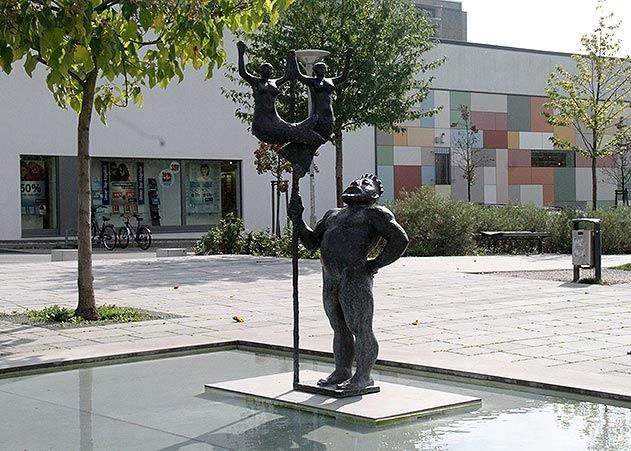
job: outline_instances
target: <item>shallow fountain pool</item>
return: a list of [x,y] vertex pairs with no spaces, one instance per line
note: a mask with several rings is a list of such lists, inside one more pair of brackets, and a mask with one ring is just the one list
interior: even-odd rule
[[[0,379],[0,450],[200,450],[204,449],[266,450],[270,449],[417,450],[447,451],[455,450],[506,451],[531,450],[578,451],[582,450],[621,451],[631,449],[631,410],[626,407],[447,381],[431,378],[374,371],[377,380],[397,383],[479,397],[484,401],[478,410],[427,418],[392,427],[374,428],[352,424],[325,417],[204,392],[205,383],[292,371],[291,359],[267,354],[242,351],[220,351],[209,353],[145,360]],[[302,362],[301,368],[319,371],[330,371],[330,365],[318,362]]]

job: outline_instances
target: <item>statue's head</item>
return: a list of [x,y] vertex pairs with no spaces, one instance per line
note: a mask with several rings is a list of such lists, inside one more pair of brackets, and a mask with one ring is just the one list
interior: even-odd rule
[[316,62],[313,67],[313,71],[315,75],[320,77],[324,77],[327,72],[328,68],[326,64],[323,62]]
[[370,174],[366,174],[355,180],[346,188],[342,194],[342,200],[347,204],[365,204],[369,205],[375,203],[383,193],[384,190],[382,182],[374,175]]
[[259,73],[262,77],[267,79],[272,77],[273,71],[273,66],[269,63],[264,63],[260,65],[259,69]]

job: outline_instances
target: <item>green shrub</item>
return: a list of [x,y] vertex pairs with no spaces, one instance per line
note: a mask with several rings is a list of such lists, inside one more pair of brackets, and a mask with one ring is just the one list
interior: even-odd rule
[[449,199],[437,195],[433,187],[423,187],[412,193],[404,193],[403,198],[389,205],[398,221],[407,232],[411,241],[405,255],[414,256],[463,255],[476,252],[476,244],[474,239],[475,221],[475,206],[466,202]]
[[[291,257],[292,253],[292,244],[290,228],[286,228],[280,237],[266,230],[245,232],[242,220],[232,215],[228,215],[216,226],[212,228],[192,247],[196,255],[239,254],[245,254],[258,256]],[[310,251],[299,244],[299,258],[315,259],[319,258],[319,251]]]
[[[81,318],[75,316],[74,309],[66,307],[61,307],[57,304],[37,310],[26,310],[25,315],[30,319],[36,322],[53,323],[64,323],[79,324],[87,322]],[[97,306],[100,321],[115,322],[134,322],[154,318],[149,312],[144,312],[131,307],[122,307],[111,304]]]
[[220,222],[217,226],[213,227],[192,247],[196,255],[233,254],[240,254],[242,251],[243,241],[242,234],[245,230],[242,220],[232,214],[228,214]]
[[410,244],[406,254],[410,256],[453,255],[464,255],[480,253],[521,253],[532,252],[537,243],[529,240],[519,240],[507,241],[491,248],[480,237],[481,231],[527,231],[546,232],[550,235],[544,242],[544,252],[570,254],[572,246],[571,236],[573,219],[584,217],[601,219],[603,246],[603,253],[612,254],[622,254],[631,253],[631,207],[607,208],[596,211],[554,210],[527,205],[488,206],[468,203],[438,196],[433,187],[428,186],[412,193],[404,193],[403,198],[388,205],[410,237]]
[[78,320],[74,315],[74,310],[67,307],[61,307],[55,304],[51,306],[45,307],[39,310],[26,310],[26,317],[39,321],[53,323],[75,322]]

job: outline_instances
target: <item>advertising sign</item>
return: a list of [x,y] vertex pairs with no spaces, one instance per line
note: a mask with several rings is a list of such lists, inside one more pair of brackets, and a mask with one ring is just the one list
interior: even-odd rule
[[174,182],[174,174],[172,171],[168,170],[162,170],[159,175],[159,180],[162,187],[168,188],[172,186]]
[[27,215],[38,215],[42,216],[46,214],[46,201],[47,193],[45,163],[40,160],[21,160],[21,213]]
[[192,163],[187,165],[189,174],[188,191],[188,213],[215,213],[219,211],[219,193],[218,189],[220,185],[219,173],[218,168],[213,165],[205,163]]

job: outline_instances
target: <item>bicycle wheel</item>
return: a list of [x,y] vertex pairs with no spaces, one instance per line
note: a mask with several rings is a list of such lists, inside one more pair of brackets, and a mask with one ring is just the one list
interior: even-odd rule
[[128,247],[130,241],[131,233],[131,232],[128,227],[124,226],[119,229],[118,234],[118,246],[123,249]]
[[117,235],[115,230],[113,226],[108,224],[103,227],[102,231],[101,240],[105,249],[109,250],[113,250],[116,246],[117,240]]
[[139,247],[143,250],[147,250],[151,245],[152,237],[151,232],[148,228],[144,226],[140,226],[137,231],[136,240]]

